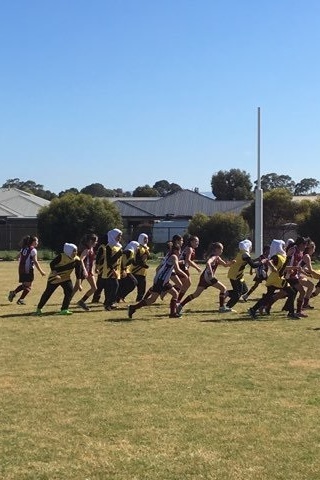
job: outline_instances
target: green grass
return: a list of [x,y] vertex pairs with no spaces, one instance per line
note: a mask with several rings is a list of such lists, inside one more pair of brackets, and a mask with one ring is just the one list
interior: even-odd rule
[[[266,480],[317,480],[320,476],[319,442],[320,438],[318,423],[320,402],[319,376],[320,296],[312,303],[316,306],[307,319],[289,322],[280,311],[282,303],[275,305],[273,315],[252,322],[245,313],[251,302],[237,304],[238,314],[218,314],[217,290],[210,288],[200,297],[188,305],[182,319],[168,319],[168,300],[136,312],[133,321],[128,321],[125,305],[117,312],[105,312],[100,305],[94,305],[89,313],[75,308],[73,317],[56,316],[61,304],[61,293],[56,292],[44,310],[46,314],[39,319],[31,315],[45,286],[45,279],[37,275],[27,306],[19,306],[6,300],[7,292],[17,284],[17,262],[1,262],[1,306],[0,421],[1,427],[0,478],[26,480],[36,479],[79,480],[182,480],[187,479]],[[222,268],[218,276],[229,285]],[[193,289],[199,276],[193,274]]]

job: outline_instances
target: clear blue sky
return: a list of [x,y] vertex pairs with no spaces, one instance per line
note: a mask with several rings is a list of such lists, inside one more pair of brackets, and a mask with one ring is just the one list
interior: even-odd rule
[[56,193],[71,187],[80,188],[98,182],[109,188],[129,190],[164,179],[186,188],[210,191],[211,176],[218,171],[239,168],[250,173],[252,182],[257,178],[257,107],[261,106],[261,174],[274,172],[288,175],[297,182],[304,178],[320,178],[320,0],[314,0],[98,0],[3,0],[0,5],[0,137],[1,185],[9,178],[31,179]]

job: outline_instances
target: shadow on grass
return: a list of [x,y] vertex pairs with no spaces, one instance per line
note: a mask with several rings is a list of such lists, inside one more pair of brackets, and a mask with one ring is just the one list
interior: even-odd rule
[[55,312],[44,312],[40,315],[37,315],[34,311],[32,312],[23,312],[7,314],[0,315],[0,318],[18,318],[25,317],[37,319],[41,319],[49,317],[57,316],[63,318],[67,317],[71,317],[75,315],[83,314],[86,312],[80,311],[74,311],[73,310],[72,315],[61,315],[59,311]]
[[[232,317],[222,317],[224,318],[220,318],[206,319],[200,320],[200,323],[227,323],[225,322],[235,323],[239,322],[248,321],[252,322],[253,320],[249,317],[250,318],[242,318],[236,317],[238,318]],[[258,321],[259,320],[255,320],[253,321]]]
[[133,317],[132,319],[131,319],[127,317],[125,318],[116,318],[104,319],[105,322],[112,323],[128,323],[134,321]]

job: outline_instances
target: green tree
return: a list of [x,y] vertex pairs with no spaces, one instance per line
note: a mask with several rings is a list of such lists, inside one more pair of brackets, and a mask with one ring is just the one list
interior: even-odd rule
[[[292,200],[292,195],[288,189],[282,188],[283,189],[278,188],[264,194],[263,203],[263,225],[265,230],[276,226],[280,226],[286,223],[294,222],[297,208],[296,204]],[[249,225],[252,230],[255,224],[255,202],[253,201],[250,206],[243,210],[242,215]]]
[[[265,193],[275,189],[283,188],[286,189],[291,193],[293,194],[295,189],[295,183],[290,176],[286,175],[279,175],[275,173],[268,173],[270,174],[262,175],[261,178],[261,187]],[[257,183],[257,181],[254,182]]]
[[158,197],[160,196],[158,191],[155,189],[146,184],[147,185],[137,187],[133,192],[132,196],[135,197]]
[[115,189],[114,188],[115,197],[130,197],[132,196],[131,192],[127,191],[124,192],[123,189],[119,188]]
[[195,235],[199,237],[200,243],[198,249],[198,256],[203,256],[211,242],[221,242],[224,246],[224,255],[229,258],[232,258],[235,254],[238,248],[238,243],[240,241],[248,236],[249,229],[248,224],[241,215],[226,213],[217,213],[212,216],[208,216],[201,214],[195,215],[191,221],[188,230],[191,235]]
[[59,196],[59,198],[67,194],[73,194],[75,195],[80,193],[78,189],[73,187],[71,188],[70,188],[66,190],[60,192],[58,196]]
[[173,183],[170,184],[167,180],[160,180],[162,181],[157,181],[153,186],[152,188],[158,191],[159,195],[159,196],[164,197],[171,194],[181,190],[183,189],[177,184]]
[[319,186],[320,182],[313,178],[305,178],[295,185],[294,195],[300,196],[301,195],[316,195],[315,189]]
[[21,181],[18,177],[13,179],[8,179],[2,186],[2,188],[15,188],[32,194],[50,201],[58,195],[48,190],[44,190],[44,186],[37,183],[31,180]]
[[316,244],[318,247],[320,244],[320,231],[319,227],[320,221],[320,198],[315,201],[308,204],[310,209],[308,215],[306,215],[304,219],[301,220],[298,226],[298,231],[299,235],[310,237]]
[[57,252],[61,251],[62,245],[66,242],[78,244],[80,239],[86,233],[92,232],[100,236],[104,234],[109,230],[113,228],[122,228],[122,219],[119,210],[110,202],[104,199],[95,199],[88,195],[82,194],[75,195],[69,194],[52,200],[48,206],[41,209],[38,215],[38,229],[39,235],[44,246]]
[[221,170],[212,176],[211,183],[212,192],[216,199],[217,200],[247,200],[253,198],[252,188],[252,184],[250,180],[250,175],[246,172],[239,169],[232,169],[229,171],[223,171]]
[[85,194],[90,195],[93,197],[111,197],[115,196],[113,190],[109,190],[104,187],[101,183],[93,183],[81,189],[80,192],[81,193]]

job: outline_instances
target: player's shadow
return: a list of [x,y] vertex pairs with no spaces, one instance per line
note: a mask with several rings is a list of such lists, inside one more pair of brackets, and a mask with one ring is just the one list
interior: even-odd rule
[[78,311],[73,310],[71,315],[61,315],[59,311],[51,312],[44,312],[40,315],[36,315],[35,311],[31,312],[24,312],[6,314],[0,315],[0,318],[19,318],[26,317],[29,319],[40,319],[52,317],[56,316],[57,317],[68,317],[77,316],[86,313],[82,310],[76,310]]
[[33,312],[27,313],[20,312],[22,313],[16,313],[0,315],[0,318],[17,318],[28,317],[29,320],[31,318],[38,319],[46,317],[57,316],[60,314],[57,312],[48,312],[44,313],[41,315],[37,315]]
[[104,319],[105,322],[110,323],[129,323],[135,320],[133,318],[131,319],[127,317],[128,318],[108,318]]

